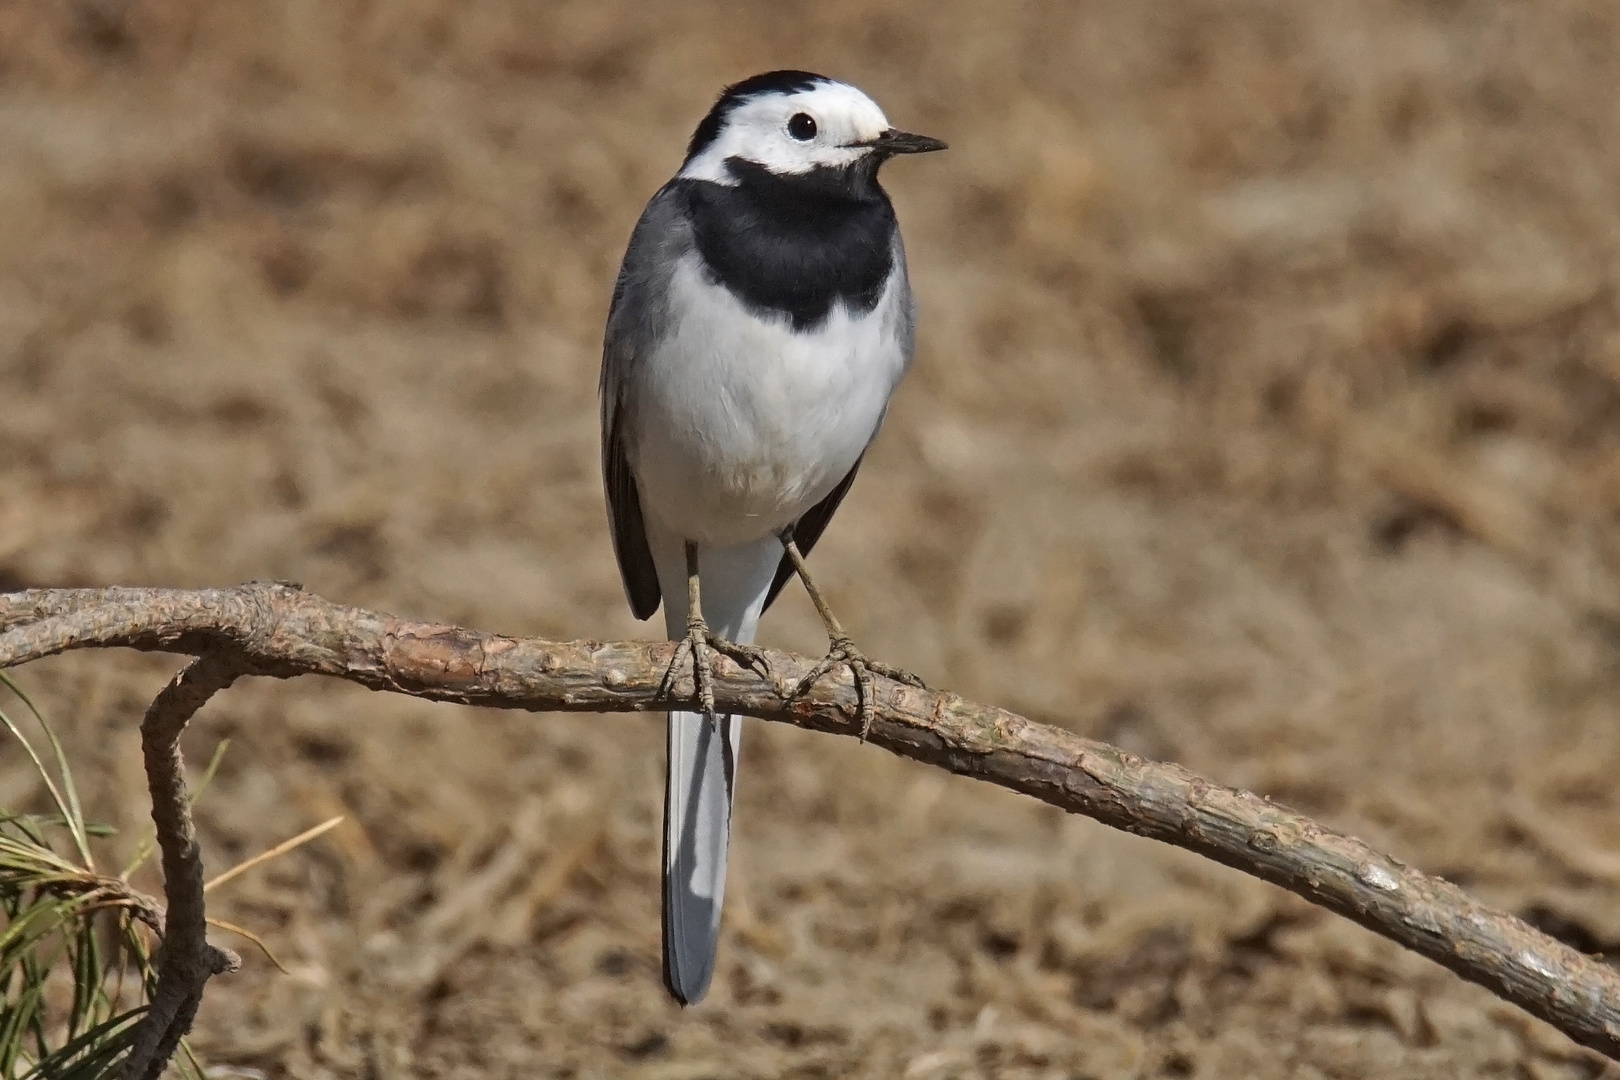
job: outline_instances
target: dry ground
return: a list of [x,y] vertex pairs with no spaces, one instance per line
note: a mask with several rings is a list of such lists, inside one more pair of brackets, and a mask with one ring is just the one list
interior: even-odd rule
[[[899,124],[949,139],[951,153],[890,168],[923,309],[920,356],[856,488],[814,558],[837,608],[870,652],[943,684],[1281,798],[1595,950],[1620,948],[1620,300],[1620,10],[1606,0],[1487,0],[686,3],[370,0],[14,0],[0,19],[0,583],[202,584],[289,577],[333,598],[519,634],[645,636],[626,613],[609,550],[596,468],[596,351],[613,272],[634,218],[722,82],[777,65],[820,68],[871,89]],[[710,1001],[681,1013],[658,988],[656,863],[662,739],[656,718],[490,715],[303,683],[247,685],[211,705],[188,738],[193,759],[234,740],[202,811],[208,862],[217,868],[338,812],[349,825],[226,891],[217,913],[261,930],[293,970],[281,976],[258,957],[211,989],[196,1039],[209,1060],[278,1077],[1206,1077],[1592,1077],[1603,1069],[1554,1033],[1436,968],[1236,873],[839,740],[751,726],[722,967]],[[100,817],[134,830],[145,815],[134,721],[172,663],[79,655],[23,671],[65,730]],[[764,631],[774,645],[819,650],[814,613],[791,589]],[[0,760],[0,804],[38,796],[10,752]]]

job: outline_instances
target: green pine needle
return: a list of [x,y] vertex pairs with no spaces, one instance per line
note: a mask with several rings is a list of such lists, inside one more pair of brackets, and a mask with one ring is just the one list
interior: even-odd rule
[[[153,937],[148,926],[157,916],[146,899],[129,888],[125,877],[109,878],[97,872],[90,841],[115,835],[113,828],[87,822],[63,748],[47,720],[10,677],[0,671],[0,682],[21,702],[49,745],[52,770],[14,717],[0,707],[0,741],[8,734],[21,746],[40,776],[56,812],[35,816],[0,807],[0,1080],[98,1080],[111,1074],[132,1044],[137,1021],[144,1012],[156,979],[150,953]],[[173,1064],[181,1075],[201,1078],[203,1070],[188,1046]],[[201,788],[217,767],[223,745],[217,750]]]

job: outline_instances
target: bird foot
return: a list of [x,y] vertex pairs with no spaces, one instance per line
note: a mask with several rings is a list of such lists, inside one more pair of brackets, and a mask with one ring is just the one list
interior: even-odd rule
[[769,681],[774,681],[765,651],[755,646],[736,643],[715,635],[701,617],[688,618],[686,637],[680,640],[660,687],[660,694],[666,696],[672,692],[674,681],[686,655],[690,654],[693,668],[695,698],[703,715],[712,720],[715,716],[712,661],[710,650],[729,657],[740,665],[753,668]]
[[861,724],[860,742],[866,741],[875,718],[875,702],[871,676],[875,674],[922,689],[928,689],[922,679],[909,671],[867,658],[847,636],[836,636],[832,640],[827,654],[801,679],[787,699],[791,701],[803,695],[819,680],[839,665],[849,666],[858,696]]

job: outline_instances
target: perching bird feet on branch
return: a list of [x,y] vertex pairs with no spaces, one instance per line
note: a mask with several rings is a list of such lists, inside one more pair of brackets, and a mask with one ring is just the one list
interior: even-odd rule
[[871,676],[876,674],[923,689],[928,689],[921,678],[910,672],[865,657],[846,634],[836,633],[829,627],[831,640],[828,652],[807,675],[802,678],[789,695],[790,701],[804,695],[821,678],[841,664],[850,667],[857,691],[861,721],[861,740],[866,741],[875,717],[875,704]]
[[661,692],[666,696],[672,696],[675,679],[687,654],[692,658],[694,681],[694,696],[702,713],[712,719],[715,715],[712,662],[710,650],[729,657],[740,665],[755,669],[768,680],[773,678],[764,650],[755,646],[736,643],[715,635],[701,616],[688,618],[686,637],[680,640],[667,670]]
[[871,675],[876,674],[923,689],[927,688],[923,680],[909,671],[869,659],[859,650],[833,614],[810,576],[790,528],[780,535],[784,548],[824,624],[830,640],[829,651],[798,683],[788,696],[789,702],[807,693],[814,684],[832,670],[841,665],[849,666],[857,692],[861,723],[860,739],[864,742],[870,732],[876,710]]
[[703,715],[712,720],[715,716],[711,649],[734,660],[740,665],[754,668],[768,680],[775,680],[763,649],[727,640],[713,633],[702,616],[696,545],[689,542],[686,546],[689,602],[686,635],[678,644],[665,675],[660,691],[667,696],[672,695],[675,679],[686,655],[690,655],[693,667],[694,696]]

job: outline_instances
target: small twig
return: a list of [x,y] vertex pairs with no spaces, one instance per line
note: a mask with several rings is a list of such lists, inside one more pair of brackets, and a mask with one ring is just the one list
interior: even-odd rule
[[[1182,847],[1288,889],[1426,956],[1555,1026],[1575,1041],[1620,1060],[1620,973],[1505,914],[1482,907],[1446,881],[1429,877],[1265,798],[1213,783],[1175,764],[1146,761],[1115,747],[958,698],[875,677],[870,741],[897,754],[1003,786],[1126,831]],[[315,673],[430,700],[538,711],[662,711],[693,696],[690,682],[660,690],[676,643],[520,640],[343,607],[285,585],[254,583],[227,590],[40,590],[0,596],[0,669],[76,648],[118,647],[239,659],[199,661],[153,705],[174,735],[203,699],[187,680],[219,689],[245,670],[281,678]],[[849,678],[828,678],[786,703],[773,682],[753,670],[716,658],[713,685],[718,710],[852,736],[860,731],[860,703]],[[163,850],[172,921],[185,909],[186,927],[171,935],[197,949],[202,942],[201,879],[188,817],[173,823],[189,841],[171,873],[169,840]],[[173,813],[178,760],[171,736],[152,791]],[[771,651],[765,659],[792,684],[814,665],[804,658]],[[162,708],[168,698],[192,700],[178,723]],[[168,983],[199,990],[208,975],[193,973],[192,981]],[[185,1028],[177,1011],[168,1033]]]
[[208,944],[201,857],[191,813],[179,742],[180,735],[192,716],[214,694],[226,688],[250,669],[235,651],[207,651],[173,679],[150,705],[141,728],[143,753],[152,803],[152,813],[161,852],[167,908],[156,986],[120,1075],[126,1080],[157,1080],[194,1020],[206,982],[213,975],[236,969],[241,962],[235,955]]

